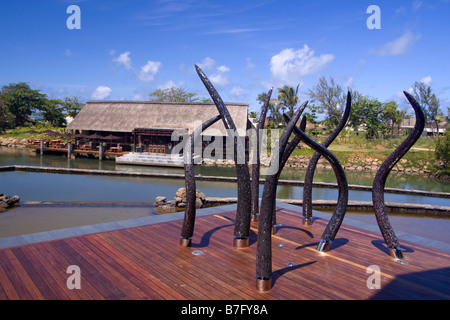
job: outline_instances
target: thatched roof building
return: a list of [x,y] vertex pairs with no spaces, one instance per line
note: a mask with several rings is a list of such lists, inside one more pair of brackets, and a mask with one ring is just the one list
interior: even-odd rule
[[[191,133],[195,126],[219,114],[216,107],[213,103],[174,103],[142,101],[89,101],[67,127],[68,130],[90,131],[101,132],[129,133],[138,128],[169,130],[182,129],[186,129]],[[239,133],[245,134],[247,123],[248,104],[238,103],[228,103],[227,107],[234,121]],[[214,130],[216,132],[220,131],[222,135],[227,135],[223,124],[220,120],[210,128],[209,131]],[[208,131],[204,133],[208,136]]]
[[[170,152],[171,148],[178,143],[178,139],[173,139],[174,130],[185,130],[177,134],[192,133],[194,129],[207,120],[220,114],[213,103],[175,103],[140,101],[89,101],[68,125],[67,130],[79,131],[78,137],[103,139],[107,136],[113,135],[117,137],[114,142],[121,144],[125,150],[132,150],[137,146],[146,152],[155,153],[165,153]],[[236,103],[228,103],[227,107],[240,135],[243,139],[249,126],[248,117],[248,104]],[[217,138],[226,139],[227,133],[222,121],[219,121],[202,133],[205,136],[213,136]]]

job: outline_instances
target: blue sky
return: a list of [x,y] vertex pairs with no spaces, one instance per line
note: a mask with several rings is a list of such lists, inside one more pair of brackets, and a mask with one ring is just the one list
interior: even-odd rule
[[[0,13],[1,48],[0,53],[0,86],[15,82],[28,82],[32,88],[41,90],[50,97],[78,96],[85,101],[93,99],[118,100],[147,100],[147,94],[158,88],[177,86],[204,97],[208,95],[194,69],[194,64],[200,65],[226,102],[248,102],[251,110],[259,111],[258,94],[287,84],[293,86],[300,84],[300,95],[304,101],[308,90],[318,83],[319,76],[332,77],[345,88],[350,87],[383,102],[395,99],[403,100],[401,92],[410,88],[416,80],[429,83],[441,101],[441,108],[445,112],[450,103],[449,62],[450,0],[342,1],[268,1],[152,0],[148,1],[78,0],[60,0],[30,1],[3,1]],[[72,14],[66,12],[70,4],[80,7],[81,29],[68,29],[66,21]],[[372,13],[365,12],[370,5],[377,5],[380,9],[381,29],[369,29],[366,24]]]

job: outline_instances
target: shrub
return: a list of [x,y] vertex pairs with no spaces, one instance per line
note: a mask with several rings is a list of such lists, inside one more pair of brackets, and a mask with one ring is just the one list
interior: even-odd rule
[[436,139],[435,156],[436,160],[440,163],[440,168],[439,168],[443,173],[450,174],[450,132],[448,129],[443,136]]

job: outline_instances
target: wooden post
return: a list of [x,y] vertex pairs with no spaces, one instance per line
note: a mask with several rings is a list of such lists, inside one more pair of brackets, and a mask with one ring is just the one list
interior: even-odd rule
[[44,151],[44,141],[42,138],[40,141],[40,155],[43,155]]
[[102,143],[100,143],[99,146],[99,160],[101,161],[103,159],[104,153],[104,148]]
[[70,160],[71,156],[72,150],[72,145],[70,140],[68,141],[67,142],[67,156]]

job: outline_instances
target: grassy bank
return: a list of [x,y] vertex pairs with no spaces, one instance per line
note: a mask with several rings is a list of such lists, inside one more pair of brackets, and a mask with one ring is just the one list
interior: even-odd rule
[[[367,140],[363,136],[349,135],[345,135],[337,138],[329,147],[329,150],[333,152],[339,160],[342,165],[350,164],[361,165],[369,163],[376,163],[381,164],[404,140],[406,136],[398,136],[387,139]],[[436,164],[434,148],[435,148],[435,138],[421,137],[399,162],[398,165],[405,169],[410,168],[414,168],[434,174],[438,171]],[[292,155],[306,156],[311,157],[315,151],[300,142],[300,148],[295,149]],[[321,143],[327,137],[317,137],[317,141]]]

